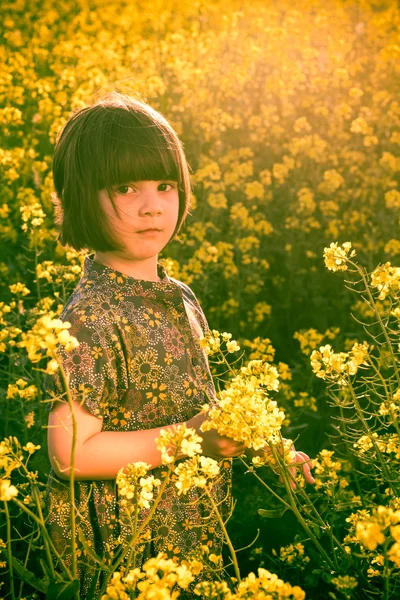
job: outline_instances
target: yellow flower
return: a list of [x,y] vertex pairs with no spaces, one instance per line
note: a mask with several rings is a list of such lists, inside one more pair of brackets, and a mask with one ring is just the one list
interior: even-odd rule
[[347,576],[342,576],[334,577],[331,579],[331,583],[339,590],[345,591],[348,590],[350,591],[356,588],[358,584],[356,579],[354,577],[345,575]]
[[219,473],[219,467],[217,461],[211,458],[203,456],[193,456],[192,458],[181,462],[179,464],[174,471],[174,473],[177,478],[175,484],[178,489],[178,495],[186,494],[191,487],[205,488],[209,480],[215,478]]
[[231,340],[233,341],[228,341],[226,344],[226,346],[228,353],[233,353],[238,351],[239,349],[240,351],[240,347],[235,340]]
[[292,600],[305,600],[305,592],[298,586],[292,586],[282,580],[275,574],[271,573],[265,569],[259,567],[258,572],[258,577],[252,572],[238,584],[235,596],[235,600],[243,599],[253,597],[278,597],[282,600],[286,598]]
[[18,492],[17,488],[15,486],[11,485],[11,481],[3,479],[4,480],[0,480],[0,501],[2,501],[6,502],[17,496]]
[[[61,344],[68,351],[79,346],[79,342],[75,337],[71,336],[67,330],[71,327],[71,323],[67,322],[63,322],[59,319],[53,319],[51,315],[45,315],[38,319],[31,330],[26,333],[24,331],[21,335],[22,340],[16,346],[26,348],[29,360],[35,363],[41,360],[43,356],[42,350],[46,350],[46,355],[54,359],[53,355],[57,347]],[[54,369],[54,363],[50,361],[50,370]]]
[[400,288],[400,267],[392,267],[390,262],[386,262],[385,264],[377,267],[371,274],[371,286],[376,287],[379,292],[378,298],[381,300],[385,299],[389,294],[397,292]]
[[375,550],[378,544],[383,544],[385,540],[385,536],[383,534],[381,526],[377,523],[360,521],[356,525],[356,537],[364,547],[370,550]]
[[260,360],[249,361],[247,367],[242,367],[238,375],[232,379],[228,387],[217,394],[217,403],[208,408],[208,418],[201,426],[201,431],[207,431],[214,428],[222,435],[228,436],[237,441],[241,441],[249,447],[260,449],[268,442],[277,441],[279,432],[285,417],[284,413],[278,408],[277,403],[269,398],[267,394],[268,390],[277,390],[279,385],[277,369]]
[[30,455],[34,453],[35,451],[40,449],[42,447],[39,445],[35,446],[32,442],[28,442],[23,448],[25,451],[29,452]]
[[125,500],[131,500],[136,496],[137,504],[140,508],[150,508],[150,502],[153,498],[154,488],[160,485],[161,481],[152,475],[145,477],[150,467],[147,463],[139,461],[139,462],[129,464],[118,472],[116,479],[119,494],[124,500],[120,502],[128,512],[133,512],[136,508],[134,503],[129,503]]
[[174,462],[180,453],[182,453],[189,457],[193,457],[197,454],[200,454],[202,450],[201,447],[202,438],[191,428],[187,428],[185,424],[175,425],[170,430],[160,429],[160,435],[156,440],[157,447],[161,452],[162,460],[163,464],[168,464]]
[[343,270],[343,271],[348,269],[346,262],[351,258],[356,255],[355,249],[351,250],[351,242],[345,242],[339,247],[337,242],[334,243],[331,243],[329,248],[324,248],[324,258],[326,267],[330,270],[335,271]]
[[24,419],[26,423],[26,425],[28,429],[32,427],[34,425],[35,421],[35,414],[33,411],[25,415]]
[[22,283],[18,282],[18,283],[9,286],[11,293],[16,295],[21,294],[24,296],[30,294],[30,290]]

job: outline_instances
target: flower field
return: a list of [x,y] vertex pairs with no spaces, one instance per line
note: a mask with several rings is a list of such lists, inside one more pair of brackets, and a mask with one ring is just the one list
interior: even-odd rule
[[[0,140],[0,402],[1,598],[78,598],[73,565],[55,575],[42,515],[43,496],[48,473],[46,396],[42,386],[44,373],[57,369],[56,347],[73,348],[76,341],[57,318],[81,276],[84,254],[58,244],[52,197],[52,154],[58,131],[72,112],[114,89],[146,101],[170,121],[184,144],[193,179],[192,210],[181,233],[159,256],[169,274],[191,286],[205,311],[211,331],[204,343],[219,394],[220,407],[209,412],[208,426],[260,450],[265,439],[271,452],[253,459],[234,460],[234,509],[226,527],[224,558],[230,586],[222,576],[221,557],[204,553],[181,565],[160,555],[138,571],[117,559],[100,598],[185,598],[185,592],[202,569],[209,575],[195,592],[200,598],[330,599],[339,600],[400,597],[400,234],[400,6],[393,0],[281,0],[196,0],[119,0],[15,0],[1,5]],[[165,448],[166,471],[182,494],[197,485],[210,497],[218,467],[201,454],[191,432],[180,431],[169,442],[190,458],[176,466]],[[118,482],[121,496],[140,498],[137,510],[153,510],[164,483],[148,475],[146,466],[136,463]],[[291,467],[291,442],[312,457],[315,486],[309,486]]]

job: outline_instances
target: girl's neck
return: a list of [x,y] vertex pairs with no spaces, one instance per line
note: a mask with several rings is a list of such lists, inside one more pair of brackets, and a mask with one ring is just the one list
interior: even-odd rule
[[96,251],[93,257],[94,261],[129,276],[139,280],[154,281],[154,282],[161,281],[157,271],[157,255],[148,259],[140,261],[134,261],[108,253]]

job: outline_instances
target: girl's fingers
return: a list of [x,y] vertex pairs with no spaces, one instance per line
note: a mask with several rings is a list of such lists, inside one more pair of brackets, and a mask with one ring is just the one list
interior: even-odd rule
[[[301,451],[296,451],[294,446],[292,446],[292,450],[296,452],[295,462],[302,466],[304,476],[307,482],[311,483],[315,483],[315,480],[312,475],[311,470],[313,464],[309,456],[305,453]],[[296,490],[296,485],[292,478],[295,479],[297,470],[296,467],[289,467],[289,471],[291,475],[290,480],[290,484],[293,490]],[[279,480],[282,484],[283,482],[282,478],[280,475]]]
[[314,483],[315,481],[311,473],[312,463],[312,462],[309,456],[303,452],[299,451],[297,451],[296,456],[296,462],[303,464],[303,473],[306,480],[310,483]]

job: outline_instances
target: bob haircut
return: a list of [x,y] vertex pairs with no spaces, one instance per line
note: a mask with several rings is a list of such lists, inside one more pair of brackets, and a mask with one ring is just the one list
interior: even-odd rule
[[150,106],[127,95],[113,91],[89,106],[74,112],[58,134],[54,151],[52,167],[55,192],[51,195],[55,210],[55,222],[59,233],[58,240],[63,246],[68,245],[76,250],[113,251],[124,251],[124,246],[115,239],[99,200],[99,190],[106,190],[116,214],[120,217],[115,202],[116,186],[137,181],[152,180],[156,181],[167,180],[178,181],[179,208],[177,225],[171,239],[178,235],[190,209],[191,182],[188,164],[179,138],[165,118]]

